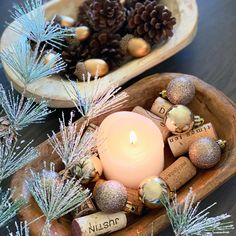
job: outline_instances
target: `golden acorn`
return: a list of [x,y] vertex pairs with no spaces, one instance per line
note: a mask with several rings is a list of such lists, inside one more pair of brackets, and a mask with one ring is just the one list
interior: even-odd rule
[[143,57],[149,54],[151,50],[151,48],[150,44],[143,39],[142,38],[138,38],[128,34],[121,40],[121,47],[124,54],[128,54],[134,57],[141,58],[139,57]]
[[76,33],[75,38],[78,39],[79,41],[83,41],[87,39],[90,35],[90,29],[86,26],[78,26],[80,27],[76,27],[75,30],[75,35]]

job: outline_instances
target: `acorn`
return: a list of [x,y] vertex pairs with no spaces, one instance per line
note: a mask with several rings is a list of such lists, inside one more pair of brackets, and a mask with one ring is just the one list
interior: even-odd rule
[[141,38],[137,38],[132,35],[128,34],[121,40],[121,47],[124,53],[124,54],[128,54],[134,57],[138,58],[143,57],[149,54],[151,50],[151,48],[150,44],[143,39]]
[[61,15],[56,15],[55,19],[54,20],[54,21],[59,23],[62,27],[70,27],[74,26],[75,22],[75,21],[72,17]]
[[[52,61],[57,55],[57,53],[52,51],[48,51],[50,52],[46,52],[46,54],[44,58],[44,64],[47,64],[51,62],[49,61]],[[53,64],[52,66],[54,66]]]
[[79,40],[79,41],[83,41],[87,39],[90,35],[90,29],[86,26],[78,26],[80,27],[76,27],[75,30],[75,38]]
[[105,75],[109,72],[109,67],[107,63],[103,60],[101,59],[88,59],[83,63],[79,62],[76,67],[76,70],[74,74],[80,79],[81,77],[81,73],[87,72],[91,74],[92,77],[97,77],[95,76],[101,77]]

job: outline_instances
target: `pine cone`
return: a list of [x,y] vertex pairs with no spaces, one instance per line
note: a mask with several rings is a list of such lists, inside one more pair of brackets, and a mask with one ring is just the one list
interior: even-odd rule
[[135,8],[136,3],[139,3],[137,2],[142,3],[143,3],[143,0],[126,0],[124,6],[129,9],[131,8]]
[[83,51],[84,50],[86,45],[83,45],[81,42],[74,38],[69,38],[65,40],[65,45],[68,47],[65,47],[61,54],[64,61],[66,62],[67,66],[65,70],[61,72],[61,75],[67,76],[71,79],[76,79],[76,75],[75,77],[74,72],[75,71],[77,62],[82,61],[83,61],[83,57],[81,55],[81,51]]
[[151,44],[160,43],[164,41],[173,36],[173,27],[176,23],[176,18],[172,17],[172,13],[163,5],[158,5],[155,0],[147,0],[143,3],[137,3],[134,10],[131,13],[128,23],[128,27],[131,31],[131,33],[138,37],[142,37]]
[[114,34],[106,32],[102,32],[100,33],[96,33],[92,35],[90,42],[89,42],[87,47],[84,47],[84,49],[82,53],[81,51],[81,56],[86,59],[95,58],[103,59],[109,65],[110,69],[114,69],[115,68],[119,65],[122,60],[124,56],[121,49],[120,44],[120,42],[122,38],[120,34]]
[[101,32],[102,31],[113,32],[113,33],[118,31],[122,26],[125,21],[126,17],[125,14],[125,10],[123,6],[120,2],[119,0],[88,0],[84,2],[84,4],[80,7],[80,11],[78,19],[79,23],[80,24],[84,24],[92,28],[93,30]]
[[89,19],[87,13],[89,11],[90,7],[90,4],[94,1],[92,0],[85,0],[79,8],[77,20],[78,22],[77,21],[77,26],[83,25],[85,26],[89,26]]

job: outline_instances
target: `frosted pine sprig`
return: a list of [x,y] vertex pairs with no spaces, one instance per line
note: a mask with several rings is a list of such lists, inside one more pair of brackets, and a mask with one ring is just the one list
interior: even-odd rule
[[60,131],[61,137],[59,138],[53,130],[53,132],[52,136],[47,136],[49,137],[49,141],[54,150],[59,156],[67,168],[69,168],[76,162],[83,158],[92,156],[91,155],[91,151],[96,145],[96,130],[94,133],[90,133],[84,137],[83,136],[84,131],[87,123],[83,123],[79,131],[78,130],[78,126],[77,124],[72,122],[73,117],[73,113],[71,113],[71,117],[69,121],[67,127],[65,121],[64,114],[62,115],[62,119],[59,119],[60,125]]
[[22,130],[24,128],[33,123],[38,123],[43,122],[47,115],[48,115],[52,112],[47,108],[48,104],[46,101],[43,101],[38,104],[34,104],[35,99],[28,99],[24,101],[24,100],[23,96],[15,95],[14,92],[12,84],[10,90],[6,92],[1,84],[0,85],[0,104],[5,112],[10,123],[10,128],[16,131]]
[[117,94],[121,88],[113,85],[111,85],[108,89],[104,89],[100,79],[96,76],[92,82],[91,80],[91,76],[88,72],[88,74],[85,79],[85,75],[83,75],[83,85],[81,91],[75,81],[70,81],[70,86],[67,85],[66,88],[69,95],[73,101],[77,109],[82,116],[91,119],[112,111],[121,107],[127,100],[128,94],[124,92]]
[[58,47],[61,46],[63,41],[65,37],[74,35],[73,29],[63,28],[58,24],[55,24],[53,19],[49,23],[46,19],[45,15],[45,11],[43,7],[43,0],[26,0],[23,4],[19,5],[15,4],[12,11],[10,11],[11,17],[15,22],[12,24],[10,24],[10,28],[17,33],[24,36],[29,39],[37,43],[38,45],[42,42],[48,43],[54,47]]
[[14,217],[15,217],[18,212],[25,203],[25,200],[22,198],[17,199],[19,200],[13,201],[12,200],[13,192],[9,189],[5,192],[4,193],[0,187],[0,227],[4,226],[5,225]]
[[[38,150],[33,147],[30,147],[33,141],[29,142],[25,147],[21,147],[13,140],[11,138],[5,137],[1,143],[0,144],[0,183],[5,179],[7,178],[16,172],[30,162],[35,159],[39,156],[39,154]],[[23,142],[22,140],[21,145]]]
[[16,230],[17,231],[13,232],[9,230],[9,235],[7,236],[30,236],[29,228],[27,224],[27,222],[20,222],[18,225],[17,222],[15,222],[15,226]]
[[38,80],[58,73],[64,69],[66,65],[61,57],[59,53],[56,54],[47,61],[47,55],[44,51],[38,52],[38,50],[32,51],[29,43],[26,38],[22,37],[19,41],[14,43],[1,51],[0,56],[1,60],[9,66],[15,73],[19,80],[26,85]]
[[184,236],[203,235],[226,234],[231,233],[229,232],[235,228],[232,222],[224,221],[232,216],[228,214],[224,214],[214,217],[207,217],[210,213],[207,211],[217,203],[213,204],[202,211],[198,213],[198,209],[200,204],[199,201],[194,207],[194,203],[196,195],[193,192],[191,188],[188,194],[185,199],[183,204],[180,203],[178,198],[176,193],[172,202],[172,204],[167,194],[163,193],[163,196],[161,200],[163,205],[166,209],[168,217],[170,221],[174,232],[176,236]]
[[[43,235],[49,235],[51,223],[54,220],[58,219],[72,211],[79,206],[90,197],[90,193],[88,189],[83,189],[79,182],[74,179],[64,181],[59,178],[54,178],[49,181],[42,177],[42,173],[36,173],[31,170],[31,178],[26,181],[27,188],[28,188],[35,200],[45,216],[46,217],[46,221],[44,229]],[[53,164],[51,164],[50,169],[51,171],[55,171],[55,168]]]

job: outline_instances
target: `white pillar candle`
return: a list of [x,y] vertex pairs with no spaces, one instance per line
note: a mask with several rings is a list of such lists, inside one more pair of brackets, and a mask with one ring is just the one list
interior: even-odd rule
[[109,180],[116,180],[128,187],[137,189],[142,180],[153,175],[158,176],[164,168],[164,144],[161,132],[157,126],[149,119],[141,115],[131,112],[118,112],[110,115],[104,119],[99,128],[97,143],[98,145],[98,151],[104,170],[105,177]]

